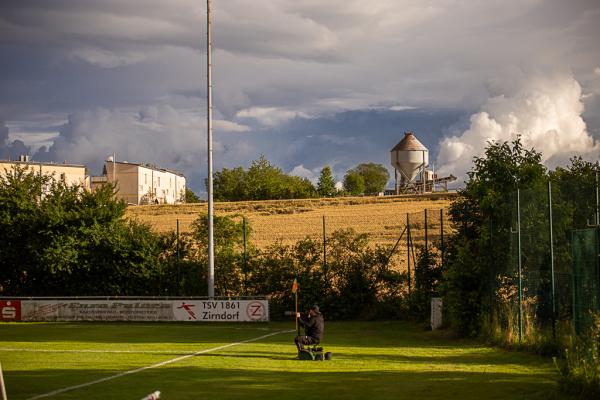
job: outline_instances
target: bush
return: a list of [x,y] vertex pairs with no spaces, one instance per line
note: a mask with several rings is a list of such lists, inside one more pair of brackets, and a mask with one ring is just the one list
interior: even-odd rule
[[555,362],[561,374],[560,386],[562,391],[569,394],[577,396],[582,399],[595,399],[600,398],[600,314],[594,316],[594,324],[590,329],[588,335],[578,337],[573,334],[568,347],[564,351],[564,357],[560,362],[555,358]]
[[368,319],[382,317],[393,318],[399,316],[402,310],[398,305],[401,299],[402,285],[406,282],[399,273],[390,269],[387,265],[388,248],[370,248],[366,234],[357,234],[352,230],[340,230],[333,233],[327,240],[328,264],[323,266],[321,242],[307,238],[291,246],[277,244],[263,252],[259,252],[253,260],[252,279],[251,286],[256,293],[271,293],[272,311],[290,310],[293,306],[293,299],[290,292],[291,283],[296,276],[299,282],[301,307],[306,308],[315,303],[321,306],[329,319]]
[[104,185],[91,193],[78,186],[67,186],[61,182],[53,182],[52,178],[17,168],[0,180],[0,275],[0,294],[6,296],[129,295],[160,295],[160,260],[165,249],[161,236],[152,232],[148,226],[125,220],[123,216],[126,205],[114,199],[114,186]]

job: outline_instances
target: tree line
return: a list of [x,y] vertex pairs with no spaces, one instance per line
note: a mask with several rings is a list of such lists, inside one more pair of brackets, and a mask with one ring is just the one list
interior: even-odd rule
[[[125,218],[126,203],[115,199],[114,186],[107,184],[90,193],[79,186],[68,186],[47,176],[17,168],[0,177],[0,296],[206,296],[207,289],[207,215],[200,215],[192,225],[191,231],[178,237],[173,233],[155,233],[148,226]],[[379,317],[397,317],[401,311],[398,305],[403,294],[401,282],[407,278],[387,265],[387,248],[370,246],[367,236],[348,230],[334,232],[327,240],[328,259],[325,265],[322,255],[323,243],[307,238],[292,245],[275,244],[264,251],[251,247],[243,253],[244,231],[242,220],[235,216],[215,216],[215,294],[219,296],[269,295],[273,319],[282,318],[284,310],[292,309],[291,283],[296,277],[301,287],[301,302],[304,306],[317,302],[325,307],[330,318]],[[246,226],[246,235],[251,234],[251,226]]]
[[273,165],[264,157],[252,161],[247,170],[240,166],[232,169],[224,168],[214,174],[213,186],[215,200],[222,201],[266,200],[281,199],[297,199],[351,195],[373,195],[383,191],[389,178],[389,173],[383,165],[372,163],[362,163],[347,171],[343,180],[343,188],[338,191],[330,166],[324,166],[320,172],[318,181],[315,186],[309,179],[286,174],[280,168]]

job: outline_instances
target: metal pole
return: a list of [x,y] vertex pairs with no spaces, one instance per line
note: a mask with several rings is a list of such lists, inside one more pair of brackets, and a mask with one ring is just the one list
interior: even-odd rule
[[3,376],[1,362],[0,365],[0,398],[1,400],[5,400],[9,399],[7,397]]
[[418,276],[416,272],[417,264],[417,259],[415,254],[414,243],[412,239],[412,236],[409,237],[412,257],[413,263],[414,269],[413,267],[414,273],[414,278],[413,283],[416,289],[417,287],[418,289]]
[[407,234],[407,262],[408,270],[407,274],[408,278],[408,292],[410,296],[411,290],[411,272],[410,251],[410,239],[411,235],[410,226],[409,213],[406,214]]
[[441,254],[441,266],[443,269],[444,265],[444,225],[443,227],[444,221],[444,216],[443,209],[440,209],[440,224],[441,248],[440,250]]
[[427,209],[425,209],[424,212],[424,224],[425,244],[425,255],[428,262],[428,216]]
[[521,190],[517,189],[517,196],[518,230],[518,293],[519,311],[518,315],[519,335],[519,342],[523,341],[522,340],[523,330],[523,321],[522,298],[522,275],[521,252],[521,226],[520,203],[520,191]]
[[386,268],[392,256],[396,250],[405,233],[407,229],[406,226],[405,229],[403,231],[395,244],[389,254],[384,265]]
[[323,214],[323,248],[324,266],[324,270],[327,266],[327,262],[326,255],[327,254],[326,249],[326,232],[325,217]]
[[212,123],[212,93],[211,70],[212,66],[211,55],[212,46],[211,39],[211,0],[207,0],[207,151],[208,175],[207,179],[208,185],[207,189],[208,203],[208,297],[214,298],[214,245],[213,208],[213,165]]
[[422,168],[422,172],[423,190],[423,195],[426,191],[426,187],[425,166],[425,151],[422,151],[422,161],[423,159]]
[[247,280],[247,229],[246,220],[244,216],[243,218],[243,254],[244,276],[244,286],[246,290]]
[[179,226],[179,219],[177,219],[176,243],[176,249],[177,271],[177,282],[176,280],[177,286],[176,293],[181,295],[181,291],[180,284],[181,280],[180,275],[181,275],[180,268],[181,270],[180,261],[180,248],[179,235],[180,231]]
[[436,164],[432,163],[432,185],[431,192],[434,193],[436,192],[435,185],[435,181],[436,177],[435,172],[435,165]]
[[176,222],[176,260],[179,261],[180,259],[180,247],[179,240],[180,232],[179,219],[177,219]]
[[548,182],[548,192],[549,214],[549,232],[550,246],[551,268],[551,284],[552,306],[552,323],[553,339],[556,339],[556,312],[555,289],[554,252],[553,241],[553,224],[552,187],[550,179]]
[[596,226],[600,227],[600,196],[598,193],[598,168],[600,168],[600,164],[596,162]]

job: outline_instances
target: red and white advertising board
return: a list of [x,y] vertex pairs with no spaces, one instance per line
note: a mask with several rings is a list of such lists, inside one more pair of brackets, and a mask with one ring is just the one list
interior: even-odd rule
[[13,321],[21,321],[21,300],[0,300],[0,321],[6,322]]
[[1,321],[174,321],[201,322],[248,322],[269,321],[268,300],[198,300],[194,299],[164,300],[111,300],[42,299],[38,300],[0,300]]

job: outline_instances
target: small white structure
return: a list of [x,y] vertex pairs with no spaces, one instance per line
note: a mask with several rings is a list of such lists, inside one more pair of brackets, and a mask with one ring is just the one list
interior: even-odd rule
[[103,172],[103,176],[97,177],[92,177],[92,189],[98,185],[115,182],[117,191],[116,197],[125,201],[126,203],[139,205],[144,204],[173,204],[185,202],[186,182],[185,176],[179,172],[162,168],[149,164],[143,164],[129,163],[125,161],[119,162],[114,160],[113,157],[109,157],[106,161]]
[[443,304],[441,298],[431,298],[431,329],[434,330],[441,328],[443,322],[442,318],[442,314]]
[[[60,181],[69,186],[77,185],[87,190],[90,190],[90,182],[87,173],[85,165],[68,164],[66,160],[63,164],[56,163],[38,162],[30,160],[30,157],[26,155],[19,156],[19,161],[0,160],[0,176],[5,177],[8,172],[10,172],[18,167],[23,168],[28,172],[32,171],[37,174],[50,176],[52,180],[56,182]],[[50,189],[49,185],[42,190],[46,192]]]

